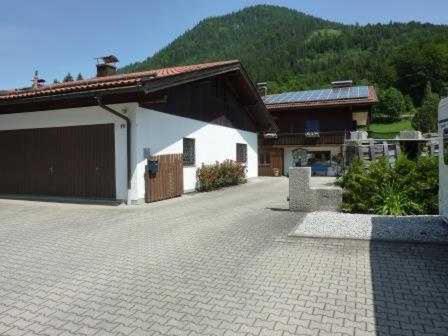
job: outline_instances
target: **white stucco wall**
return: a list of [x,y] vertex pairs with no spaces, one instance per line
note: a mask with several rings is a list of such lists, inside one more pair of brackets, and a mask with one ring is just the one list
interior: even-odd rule
[[203,163],[208,164],[228,159],[236,160],[236,143],[242,143],[247,144],[247,153],[248,157],[247,168],[247,178],[258,176],[258,143],[257,134],[222,126],[215,125],[192,119],[180,117],[144,108],[138,108],[136,121],[137,125],[137,142],[135,147],[137,160],[133,178],[133,193],[132,198],[135,200],[144,198],[145,192],[144,176],[146,163],[144,156],[144,148],[149,148],[152,155],[183,153],[183,137],[195,138],[196,162],[195,167],[184,167],[184,192],[196,190],[196,171]]
[[[113,123],[115,126],[115,156],[116,178],[116,198],[122,200],[126,200],[128,196],[127,184],[126,147],[126,125],[123,119],[117,117],[99,107],[85,107],[81,108],[65,109],[57,110],[0,115],[0,130],[12,130],[56,127],[107,124]],[[135,120],[135,114],[138,104],[122,104],[109,106],[120,112],[125,112],[133,120]]]
[[316,151],[314,152],[322,151],[326,152],[330,151],[332,156],[336,156],[337,154],[341,153],[341,149],[342,150],[340,145],[335,145],[333,146],[298,146],[288,147],[284,148],[284,174],[287,175],[289,174],[289,169],[290,167],[294,167],[294,163],[292,153],[295,150],[299,148],[301,149],[305,149],[308,151]]
[[144,178],[146,161],[144,157],[144,148],[149,148],[152,155],[182,153],[183,149],[183,138],[188,137],[196,139],[196,167],[184,167],[184,188],[186,192],[195,190],[196,184],[196,170],[203,163],[208,164],[229,159],[236,160],[236,143],[244,143],[248,145],[247,177],[253,177],[258,176],[258,151],[257,134],[226,127],[214,125],[199,121],[141,108],[136,103],[109,105],[113,109],[126,115],[131,119],[132,134],[131,143],[131,168],[132,178],[130,191],[127,187],[127,163],[126,124],[124,120],[98,107],[89,107],[0,115],[0,130],[12,130],[104,124],[114,123],[115,127],[116,196],[118,200],[141,201],[145,196],[145,183]]
[[440,104],[439,113],[439,129],[440,141],[439,154],[440,152],[439,161],[439,211],[442,216],[448,217],[448,165],[445,164],[445,157],[443,139],[443,130],[448,128],[448,98],[443,100]]

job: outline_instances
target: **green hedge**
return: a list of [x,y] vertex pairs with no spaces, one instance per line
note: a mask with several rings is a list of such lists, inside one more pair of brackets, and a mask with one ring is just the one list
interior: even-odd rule
[[236,185],[241,184],[246,182],[246,169],[244,165],[235,162],[230,160],[227,160],[221,163],[217,162],[211,165],[203,165],[198,169],[197,174],[197,191],[209,191],[219,189],[228,186]]
[[438,159],[435,157],[421,156],[415,162],[402,154],[393,165],[383,158],[379,159],[367,166],[360,160],[354,161],[347,171],[338,179],[338,183],[344,190],[342,211],[354,213],[371,213],[385,215],[438,214]]
[[399,132],[381,133],[369,131],[368,134],[369,138],[378,139],[394,139],[401,134]]

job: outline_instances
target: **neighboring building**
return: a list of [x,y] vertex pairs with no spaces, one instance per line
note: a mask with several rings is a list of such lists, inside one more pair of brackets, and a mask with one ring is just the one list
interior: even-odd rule
[[[107,56],[97,65],[98,73],[96,78],[53,85],[44,85],[41,79],[34,78],[32,88],[3,92],[0,98],[0,194],[46,195],[120,200],[134,203],[143,200],[147,191],[145,176],[148,157],[170,154],[183,154],[184,166],[179,173],[180,188],[184,191],[194,190],[196,185],[196,169],[202,165],[230,159],[240,161],[246,165],[248,178],[258,176],[258,132],[277,130],[261,98],[240,62],[232,61],[177,67],[129,74],[117,75],[115,66],[116,58]],[[168,190],[173,188],[171,175],[176,173],[174,168],[163,176],[155,187],[161,190]]]
[[439,206],[440,214],[446,218],[448,218],[448,97],[440,102],[439,115],[439,133],[440,137],[439,164]]
[[351,81],[333,82],[331,89],[294,92],[263,96],[263,100],[279,128],[279,132],[260,138],[260,175],[272,175],[279,171],[287,176],[289,167],[306,166],[311,166],[314,175],[335,175],[338,168],[338,164],[342,159],[342,147],[346,138],[350,136],[350,131],[356,131],[359,126],[367,127],[370,121],[372,106],[379,101],[374,88],[367,86],[353,86]]

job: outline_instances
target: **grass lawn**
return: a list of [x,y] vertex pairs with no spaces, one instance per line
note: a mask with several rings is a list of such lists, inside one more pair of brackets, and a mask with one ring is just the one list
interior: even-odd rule
[[383,139],[394,138],[397,134],[398,136],[400,131],[409,130],[413,130],[410,119],[404,119],[398,122],[388,123],[374,123],[370,124],[369,129],[369,134],[372,138]]

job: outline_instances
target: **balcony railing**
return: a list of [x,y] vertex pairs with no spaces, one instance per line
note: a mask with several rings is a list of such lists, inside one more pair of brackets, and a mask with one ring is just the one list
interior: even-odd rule
[[332,131],[330,132],[313,132],[314,134],[310,136],[309,132],[303,133],[279,133],[276,138],[263,138],[261,142],[265,145],[340,145],[344,144],[346,137],[346,131]]

